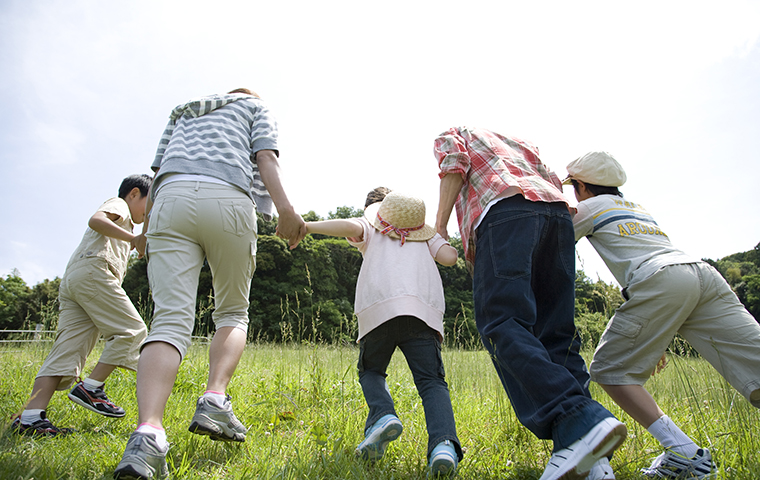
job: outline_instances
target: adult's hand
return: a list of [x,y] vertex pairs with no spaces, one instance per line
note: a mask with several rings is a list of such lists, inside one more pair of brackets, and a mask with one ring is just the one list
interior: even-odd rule
[[280,237],[288,240],[289,247],[291,250],[295,248],[305,236],[307,234],[307,230],[305,222],[301,216],[291,209],[290,211],[279,212],[277,229],[277,233]]

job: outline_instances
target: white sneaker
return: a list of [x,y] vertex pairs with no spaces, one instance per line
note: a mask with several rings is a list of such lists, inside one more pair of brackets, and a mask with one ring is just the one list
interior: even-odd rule
[[717,474],[712,460],[710,451],[705,448],[700,448],[697,452],[695,456],[689,459],[670,450],[666,450],[662,454],[655,458],[653,462],[649,468],[642,469],[641,473],[648,477],[655,478],[704,479],[709,479],[714,478]]
[[607,457],[622,444],[627,435],[627,430],[624,424],[613,417],[608,417],[597,424],[586,434],[567,448],[556,451],[552,456],[540,480],[568,480],[585,479],[594,465],[603,457]]
[[588,475],[587,480],[615,480],[616,478],[607,458],[608,457],[603,457],[593,465]]

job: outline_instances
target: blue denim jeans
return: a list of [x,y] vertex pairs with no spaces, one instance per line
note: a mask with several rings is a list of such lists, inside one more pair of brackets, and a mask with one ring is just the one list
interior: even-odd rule
[[369,408],[369,412],[365,427],[365,432],[381,417],[388,414],[396,415],[393,401],[386,382],[386,371],[396,347],[400,348],[407,361],[424,408],[429,439],[427,452],[428,458],[435,445],[448,439],[454,443],[459,459],[462,459],[462,450],[457,436],[453,411],[441,355],[441,345],[437,333],[420,319],[410,316],[400,316],[389,320],[371,331],[360,340],[360,352],[358,364],[359,381]]
[[474,271],[474,294],[476,321],[483,342],[490,355],[519,421],[540,439],[553,439],[555,451],[566,447],[584,435],[595,425],[612,414],[591,398],[588,388],[589,375],[580,353],[580,342],[574,326],[574,290],[575,270],[573,225],[565,203],[530,202],[519,195],[502,200],[493,206],[478,227]]

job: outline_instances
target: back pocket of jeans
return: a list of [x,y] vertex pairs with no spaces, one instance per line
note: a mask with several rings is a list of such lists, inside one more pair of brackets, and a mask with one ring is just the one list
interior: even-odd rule
[[253,231],[255,223],[254,217],[255,213],[253,203],[249,200],[219,200],[220,212],[224,231],[239,236],[244,235]]
[[533,250],[538,238],[538,219],[536,215],[529,213],[490,223],[487,232],[489,244],[489,253],[493,267],[495,277],[508,280],[513,280],[531,275]]

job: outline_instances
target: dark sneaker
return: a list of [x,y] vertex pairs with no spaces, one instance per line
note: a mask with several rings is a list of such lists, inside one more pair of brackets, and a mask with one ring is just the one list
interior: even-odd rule
[[705,479],[715,478],[717,474],[715,466],[712,460],[710,451],[705,448],[698,450],[695,456],[691,458],[686,458],[670,450],[666,450],[654,460],[650,467],[641,470],[642,474],[650,478]]
[[99,414],[109,417],[121,418],[125,416],[125,412],[123,408],[117,406],[111,402],[105,393],[103,387],[98,388],[94,392],[87,390],[84,386],[83,382],[78,382],[68,394],[68,398],[81,406]]
[[155,435],[146,433],[133,432],[128,441],[121,461],[114,472],[113,477],[117,480],[147,480],[165,478],[168,474],[168,470],[165,458],[168,451],[168,445],[165,449],[161,449],[157,444]]
[[233,412],[230,400],[230,396],[226,396],[223,406],[219,406],[206,398],[202,397],[198,399],[196,409],[189,428],[190,432],[201,435],[208,435],[213,440],[244,442],[246,437],[247,429],[235,416]]
[[365,460],[374,461],[378,460],[382,458],[389,443],[399,437],[404,429],[399,419],[395,415],[389,414],[382,417],[373,424],[367,431],[365,435],[365,439],[358,445],[355,451],[355,456]]
[[29,425],[21,423],[20,416],[14,420],[11,426],[12,431],[20,435],[53,437],[56,436],[65,436],[74,432],[74,429],[68,428],[59,428],[54,426],[46,417],[45,411],[42,411],[40,416],[41,418]]

